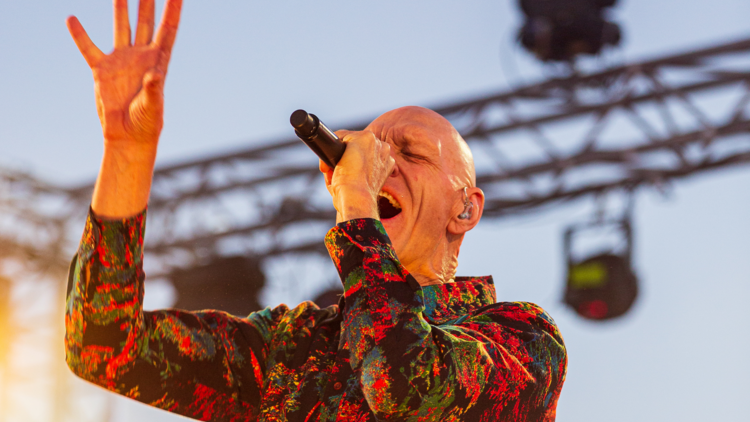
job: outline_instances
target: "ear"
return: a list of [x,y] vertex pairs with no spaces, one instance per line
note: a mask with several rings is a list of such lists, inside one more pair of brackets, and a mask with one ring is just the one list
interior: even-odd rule
[[480,188],[474,187],[467,188],[467,195],[468,201],[472,203],[472,208],[467,219],[458,218],[463,213],[465,208],[464,203],[463,193],[460,191],[460,199],[458,202],[447,228],[448,233],[455,235],[462,235],[475,227],[481,218],[483,211],[485,197],[483,192]]

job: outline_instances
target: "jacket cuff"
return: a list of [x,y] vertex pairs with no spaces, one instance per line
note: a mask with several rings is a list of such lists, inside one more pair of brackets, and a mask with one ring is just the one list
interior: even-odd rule
[[108,269],[115,270],[127,269],[138,265],[142,262],[143,252],[143,239],[145,231],[146,210],[132,217],[120,219],[106,219],[98,217],[90,207],[79,250],[79,260],[90,260],[95,254],[99,264]]
[[346,239],[345,244],[351,243],[363,251],[367,248],[374,247],[380,248],[385,247],[392,248],[390,240],[380,220],[369,218],[351,220],[337,224],[336,228],[340,229],[344,234]]
[[370,248],[387,245],[390,250],[390,241],[380,221],[375,219],[367,218],[346,221],[338,224],[329,231],[325,238],[325,244],[331,258],[340,274],[348,273],[347,269],[354,265],[361,265],[362,253]]
[[[345,296],[361,288],[361,283],[373,283],[399,281],[406,281],[413,291],[420,290],[420,286],[412,276],[401,265],[392,246],[391,242],[381,222],[375,219],[366,218],[351,220],[341,223],[329,231],[326,237],[326,246],[344,284]],[[382,268],[378,268],[377,272],[382,277],[367,277],[361,272],[365,270],[363,265],[368,266],[376,265],[375,261],[382,263]]]

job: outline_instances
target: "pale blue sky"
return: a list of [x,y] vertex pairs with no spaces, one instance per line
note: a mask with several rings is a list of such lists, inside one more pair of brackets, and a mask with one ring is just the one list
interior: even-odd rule
[[[635,260],[643,292],[631,314],[613,323],[595,324],[580,320],[559,303],[563,274],[561,239],[563,226],[586,215],[585,204],[570,204],[551,212],[481,224],[464,242],[460,274],[494,274],[500,300],[528,300],[544,306],[559,323],[570,354],[569,374],[558,409],[558,421],[745,421],[750,367],[745,309],[750,295],[750,221],[750,168],[696,177],[677,184],[667,199],[650,190],[639,193],[635,214],[636,246]],[[296,107],[314,110],[332,126],[362,120],[403,104],[435,105],[541,78],[542,73],[534,62],[511,42],[520,22],[514,1],[358,1],[198,2],[187,0],[167,83],[166,122],[158,159],[163,163],[240,148],[253,143],[289,137],[288,116]],[[111,50],[111,1],[8,1],[0,3],[0,164],[29,170],[47,180],[63,184],[79,184],[94,179],[101,155],[101,134],[95,110],[90,72],[68,35],[63,19],[75,13],[103,51]],[[630,60],[699,47],[750,36],[750,3],[745,0],[624,0],[612,16],[624,28],[625,38],[620,57]],[[118,421],[177,419],[119,398],[115,406]]]

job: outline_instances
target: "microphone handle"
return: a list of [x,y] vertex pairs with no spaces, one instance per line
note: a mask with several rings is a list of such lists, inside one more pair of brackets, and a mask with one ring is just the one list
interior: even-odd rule
[[346,146],[332,131],[323,124],[318,117],[303,110],[297,110],[290,116],[290,122],[295,129],[296,135],[324,162],[330,167],[334,168],[344,153]]

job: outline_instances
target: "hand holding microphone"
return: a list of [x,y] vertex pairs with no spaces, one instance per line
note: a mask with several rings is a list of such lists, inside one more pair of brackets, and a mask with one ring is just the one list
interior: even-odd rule
[[390,145],[377,139],[374,133],[368,130],[355,132],[339,131],[343,138],[341,139],[323,124],[317,117],[302,110],[296,110],[290,119],[296,133],[304,143],[320,157],[320,170],[325,176],[327,189],[332,196],[334,206],[338,212],[337,222],[360,218],[379,218],[377,206],[377,196],[388,177],[393,171],[395,162],[390,153]]

